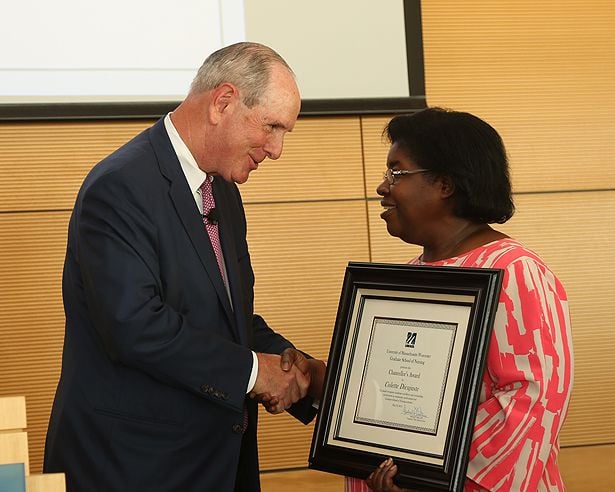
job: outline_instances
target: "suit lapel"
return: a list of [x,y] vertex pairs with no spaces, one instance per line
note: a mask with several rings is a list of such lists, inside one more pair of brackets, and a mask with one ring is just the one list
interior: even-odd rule
[[226,289],[222,281],[214,252],[201,218],[178,160],[169,140],[162,119],[152,129],[152,136],[151,141],[157,155],[162,174],[170,181],[169,195],[178,216],[195,249],[200,260],[215,289],[217,295],[224,308],[230,324],[233,327],[231,331],[236,335],[235,320]]

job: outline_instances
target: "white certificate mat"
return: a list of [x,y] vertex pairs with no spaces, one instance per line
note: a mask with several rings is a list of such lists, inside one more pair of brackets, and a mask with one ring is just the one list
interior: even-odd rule
[[328,443],[355,449],[362,449],[392,456],[408,457],[414,455],[424,461],[441,464],[443,460],[449,420],[473,301],[472,296],[405,291],[374,291],[361,288],[356,291],[348,341],[343,354],[341,370],[345,383],[335,400]]

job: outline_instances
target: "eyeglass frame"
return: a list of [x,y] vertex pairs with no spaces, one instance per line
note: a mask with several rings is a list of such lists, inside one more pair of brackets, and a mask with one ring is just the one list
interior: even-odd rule
[[429,172],[431,170],[422,168],[411,170],[395,170],[388,167],[383,174],[383,180],[386,180],[390,186],[396,185],[396,178],[407,175],[411,175],[425,172]]

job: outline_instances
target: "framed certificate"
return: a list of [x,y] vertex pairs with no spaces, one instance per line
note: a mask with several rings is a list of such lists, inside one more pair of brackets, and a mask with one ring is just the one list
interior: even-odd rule
[[462,490],[468,463],[468,455],[489,341],[498,301],[502,278],[502,270],[361,263],[348,263],[345,276],[329,356],[323,398],[311,445],[309,464],[311,468],[365,479],[385,458],[392,457],[399,468],[395,482],[401,486],[423,491]]

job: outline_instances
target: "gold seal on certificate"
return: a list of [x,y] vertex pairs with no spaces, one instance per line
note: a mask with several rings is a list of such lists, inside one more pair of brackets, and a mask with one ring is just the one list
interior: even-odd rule
[[400,485],[425,490],[462,490],[467,464],[467,457],[488,343],[499,296],[502,274],[500,270],[359,263],[351,263],[347,266],[328,362],[324,394],[310,452],[310,468],[364,478],[386,457],[392,456],[398,465],[397,481]]

